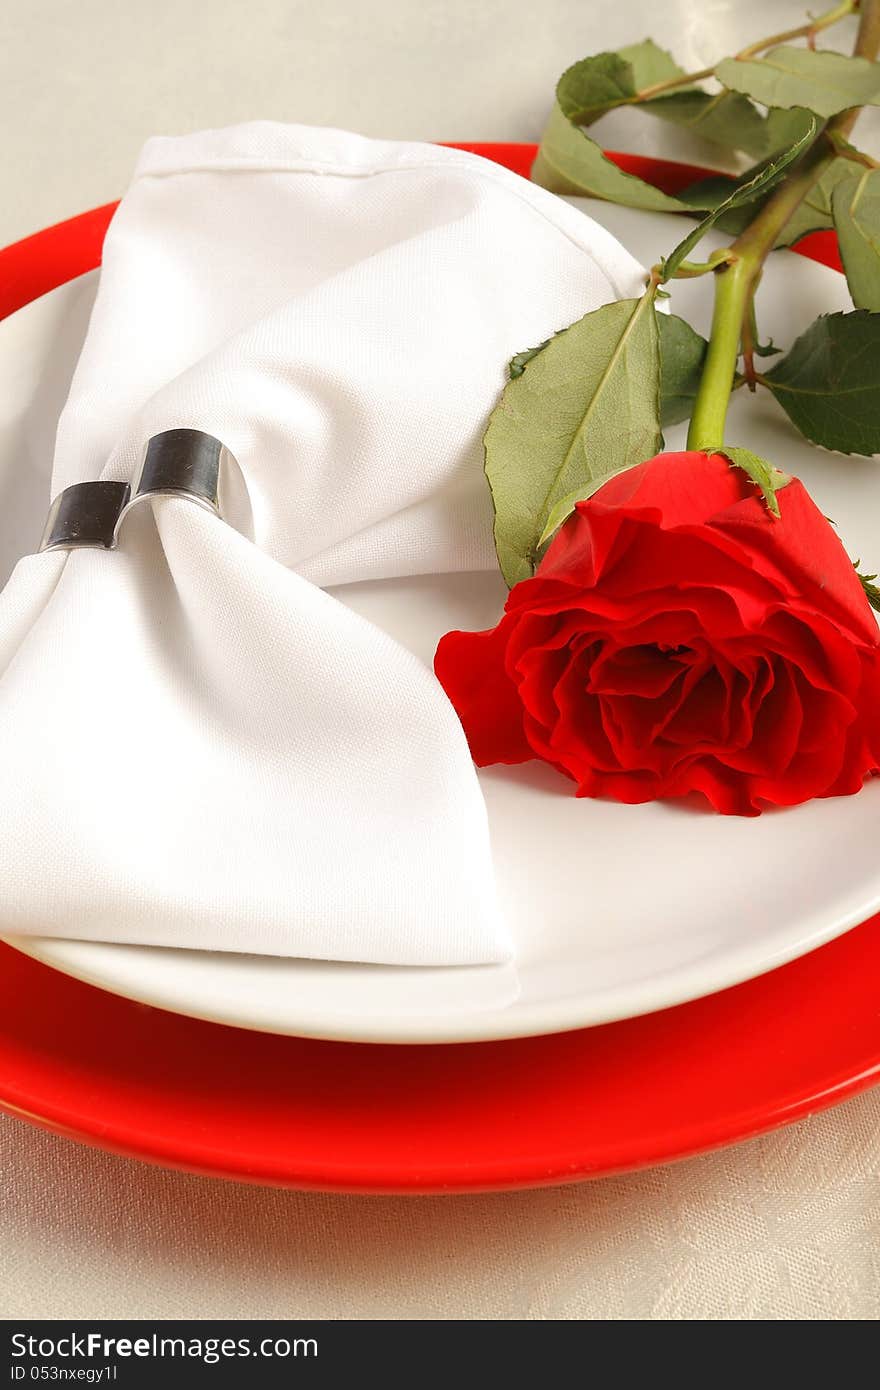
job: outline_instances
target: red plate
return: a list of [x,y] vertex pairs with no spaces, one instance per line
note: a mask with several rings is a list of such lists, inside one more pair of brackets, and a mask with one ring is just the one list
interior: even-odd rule
[[[547,1037],[459,1046],[384,1047],[284,1038],[221,1027],[131,1003],[68,978],[0,946],[0,1106],[9,1113],[97,1146],[174,1167],[252,1182],[342,1191],[417,1192],[500,1189],[562,1182],[651,1165],[755,1135],[865,1089],[880,1077],[880,915],[817,951],[762,978],[677,1008],[608,1026]],[[50,229],[0,253],[0,317],[96,264],[112,205]],[[672,192],[703,171],[630,156],[614,156],[622,165]],[[521,172],[528,172],[533,146],[468,146]],[[810,238],[809,254],[836,265],[834,239],[823,233]]]

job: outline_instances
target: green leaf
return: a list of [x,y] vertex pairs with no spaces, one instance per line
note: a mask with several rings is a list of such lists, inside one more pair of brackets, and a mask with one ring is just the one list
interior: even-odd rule
[[[556,104],[545,131],[532,175],[533,180],[558,193],[599,197],[626,205],[655,211],[684,211],[687,206],[679,199],[662,193],[634,175],[624,173],[603,156],[601,149],[583,130],[616,106],[637,102],[638,93],[661,82],[686,75],[668,52],[649,40],[619,50],[584,59],[565,70],[556,87]],[[753,152],[763,152],[766,142],[764,131],[766,123],[749,100],[737,93],[710,94],[692,85],[636,104],[638,109],[690,128],[715,142]]]
[[630,64],[632,71],[633,89],[637,92],[661,82],[683,77],[685,72],[668,51],[660,47],[653,40],[649,39],[621,48],[618,52],[618,56]]
[[664,279],[671,279],[678,267],[705,234],[721,217],[743,205],[752,204],[760,195],[768,193],[779,181],[788,167],[800,154],[813,137],[816,127],[815,122],[811,122],[798,141],[788,149],[766,162],[743,183],[737,184],[724,200],[718,203],[678,245],[664,261]]
[[768,387],[799,430],[809,439],[825,448],[848,454],[871,455],[880,452],[880,373],[877,366],[880,355],[880,316],[861,309],[848,313],[836,313],[819,317],[795,342],[786,356],[759,379]]
[[688,88],[655,97],[638,104],[637,109],[655,117],[671,122],[728,149],[741,150],[754,156],[763,155],[767,150],[766,122],[752,103],[743,95],[726,91],[711,94],[696,88]]
[[616,473],[606,474],[576,488],[558,500],[551,510],[537,544],[536,555],[539,562],[554,535],[573,512],[578,502],[586,500],[607,480],[626,469],[617,469]]
[[605,305],[556,335],[519,376],[508,383],[490,420],[485,438],[486,472],[495,505],[495,539],[501,570],[510,586],[533,574],[551,515],[562,521],[578,499],[587,496],[611,476],[654,455],[660,447],[659,408],[659,337],[652,295]]
[[800,140],[814,118],[810,111],[803,108],[795,107],[790,109],[773,108],[768,111],[763,124],[763,147],[755,152],[765,158],[770,157],[781,150]]
[[744,471],[760,490],[768,509],[774,517],[780,518],[780,509],[776,493],[791,481],[791,477],[748,449],[725,446],[715,451],[722,454],[735,466]]
[[666,313],[657,315],[661,363],[661,395],[660,399],[661,425],[664,429],[690,417],[700,381],[708,344],[687,322],[678,316]]
[[724,86],[747,95],[769,107],[802,107],[825,119],[854,106],[880,104],[880,65],[863,58],[845,56],[829,50],[815,51],[805,48],[782,46],[771,50],[762,57],[750,59],[727,58],[716,67],[716,75]]
[[669,53],[659,47],[650,39],[614,52],[606,52],[583,59],[566,69],[557,83],[556,97],[560,110],[573,124],[588,125],[616,106],[633,101],[639,90],[685,74]]
[[[745,183],[773,156],[801,141],[816,120],[810,112],[797,107],[791,110],[771,109],[765,117],[760,116],[751,102],[739,93],[722,92],[706,99],[719,103],[714,114],[707,109],[705,125],[697,121],[692,128],[706,137],[753,155],[760,162],[741,176],[736,182]],[[696,184],[690,188],[715,187],[720,198],[722,186],[729,192],[731,179],[723,176],[713,176]],[[639,108],[647,110],[654,106],[673,99],[674,93],[667,97],[659,97]],[[688,189],[681,196],[687,199]]]
[[832,225],[832,206],[833,192],[838,182],[852,172],[852,164],[844,158],[836,158],[812,188],[788,222],[775,243],[777,247],[793,245],[803,237],[813,231],[829,229]]
[[[707,208],[716,208],[729,197],[732,189],[744,186],[764,164],[760,162],[738,176],[723,174],[711,174],[690,184],[681,191],[680,196],[689,206],[694,213]],[[732,230],[729,225],[730,219],[720,216],[716,219],[716,225],[723,230]],[[749,216],[747,212],[737,211],[736,219],[745,223]]]
[[628,101],[635,93],[633,66],[617,53],[608,52],[592,56],[579,61],[564,71],[556,87],[556,97],[560,110],[571,123],[578,125],[588,125],[614,107]]
[[509,377],[513,379],[521,375],[530,361],[548,345],[551,339],[549,338],[535,347],[520,352],[514,355],[509,364]]
[[[557,87],[557,100],[562,111],[575,125],[589,125],[617,105],[635,103],[638,110],[688,129],[699,136],[729,149],[743,150],[755,156],[771,153],[767,132],[768,123],[749,99],[741,94],[724,91],[709,93],[693,83],[643,101],[638,100],[639,93],[660,83],[684,77],[685,72],[669,53],[650,40],[622,48],[616,53],[604,53],[575,64],[564,73]],[[791,142],[788,138],[778,140],[776,148]]]
[[[774,243],[777,248],[791,246],[812,231],[828,229],[832,226],[831,202],[834,188],[840,180],[852,175],[852,164],[844,158],[836,158],[810,191],[789,220]],[[710,201],[719,202],[730,193],[732,181],[722,176],[714,176],[691,185],[679,195],[686,201],[693,201],[695,207],[702,208]],[[764,200],[763,196],[718,216],[715,224],[719,229],[737,236],[754,217]],[[743,187],[754,174],[754,168],[734,181],[738,187]]]
[[556,104],[548,122],[531,175],[532,180],[557,193],[601,198],[624,205],[652,211],[680,212],[692,210],[693,206],[660,191],[636,176],[625,173],[605,157],[599,146],[584,131],[573,125]]
[[880,312],[880,170],[864,170],[838,182],[832,194],[832,210],[842,258],[853,302],[859,308]]
[[862,574],[859,569],[860,560],[855,560],[854,565],[857,575],[870,605],[875,611],[880,612],[880,588],[873,582],[878,578],[878,574]]

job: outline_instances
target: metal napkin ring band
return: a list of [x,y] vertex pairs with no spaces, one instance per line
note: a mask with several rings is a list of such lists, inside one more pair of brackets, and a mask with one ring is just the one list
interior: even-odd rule
[[117,542],[120,525],[124,514],[141,500],[152,495],[169,495],[187,498],[220,516],[223,461],[231,456],[219,440],[195,429],[174,429],[155,436],[149,442],[134,493],[127,483],[99,481],[74,484],[60,493],[52,502],[39,550],[83,548],[113,549]]
[[77,483],[66,488],[51,503],[39,551],[62,549],[91,548],[114,549],[116,542],[116,529],[119,518],[130,498],[130,486],[126,483],[98,481]]

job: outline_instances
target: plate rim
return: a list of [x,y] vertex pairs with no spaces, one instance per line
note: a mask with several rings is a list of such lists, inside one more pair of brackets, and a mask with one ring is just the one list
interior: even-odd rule
[[[292,1150],[289,1145],[255,1153],[240,1141],[199,1128],[198,1138],[184,1126],[163,1129],[133,1121],[124,1111],[109,1113],[96,1095],[89,1075],[71,1085],[64,1058],[58,1063],[55,1086],[17,1083],[6,1075],[0,1089],[0,1112],[66,1138],[126,1157],[203,1176],[264,1186],[365,1195],[447,1195],[546,1187],[611,1176],[688,1158],[768,1133],[870,1089],[880,1081],[880,1036],[864,1055],[836,1065],[811,1084],[802,1079],[772,1101],[725,1108],[723,1101],[708,1120],[679,1113],[674,1120],[627,1141],[601,1130],[581,1140],[520,1153],[497,1152],[491,1159],[413,1164],[408,1151],[405,1116],[394,1114],[386,1136],[394,1147],[380,1159],[359,1154],[357,1137],[333,1165]],[[842,949],[851,953],[858,937],[863,937],[876,970],[880,940],[880,916],[851,933],[779,970],[716,995],[639,1019],[540,1038],[430,1049],[452,1059],[447,1072],[458,1078],[470,1076],[470,1060],[492,1047],[510,1060],[509,1075],[515,1075],[517,1058],[538,1045],[570,1043],[589,1069],[591,1047],[600,1033],[613,1054],[616,1040],[630,1053],[623,1035],[636,1028],[647,1051],[652,1035],[671,1022],[688,1028],[689,1015],[732,1005],[748,1016],[750,1002],[766,994],[784,999],[789,983],[783,977]],[[359,1062],[369,1054],[392,1086],[401,1049],[260,1035],[146,1008],[145,1015],[159,1014],[158,1031],[183,1024],[187,1032],[242,1036],[244,1045],[256,1035],[270,1045],[310,1048],[311,1056],[343,1053]],[[27,969],[50,974],[56,992],[84,991],[113,1012],[137,1010],[140,1006],[24,958]],[[697,1090],[684,1070],[671,1092],[680,1111]],[[636,1076],[633,1085],[636,1106],[642,1081]],[[791,1021],[783,1019],[778,1026],[784,1034]],[[567,1097],[577,1106],[581,1094]],[[755,1066],[762,1066],[754,1048]]]

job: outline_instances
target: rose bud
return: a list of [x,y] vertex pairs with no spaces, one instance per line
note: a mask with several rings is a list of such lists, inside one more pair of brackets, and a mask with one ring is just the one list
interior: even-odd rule
[[544,759],[576,782],[577,795],[609,797],[629,804],[699,792],[719,812],[747,815],[817,797],[853,794],[880,765],[880,632],[857,575],[836,534],[797,479],[776,492],[781,517],[774,518],[748,476],[720,454],[662,454],[613,478],[576,509],[554,539],[535,576],[514,586],[497,627],[481,633],[451,632],[440,639],[435,670],[461,719],[477,765]]

